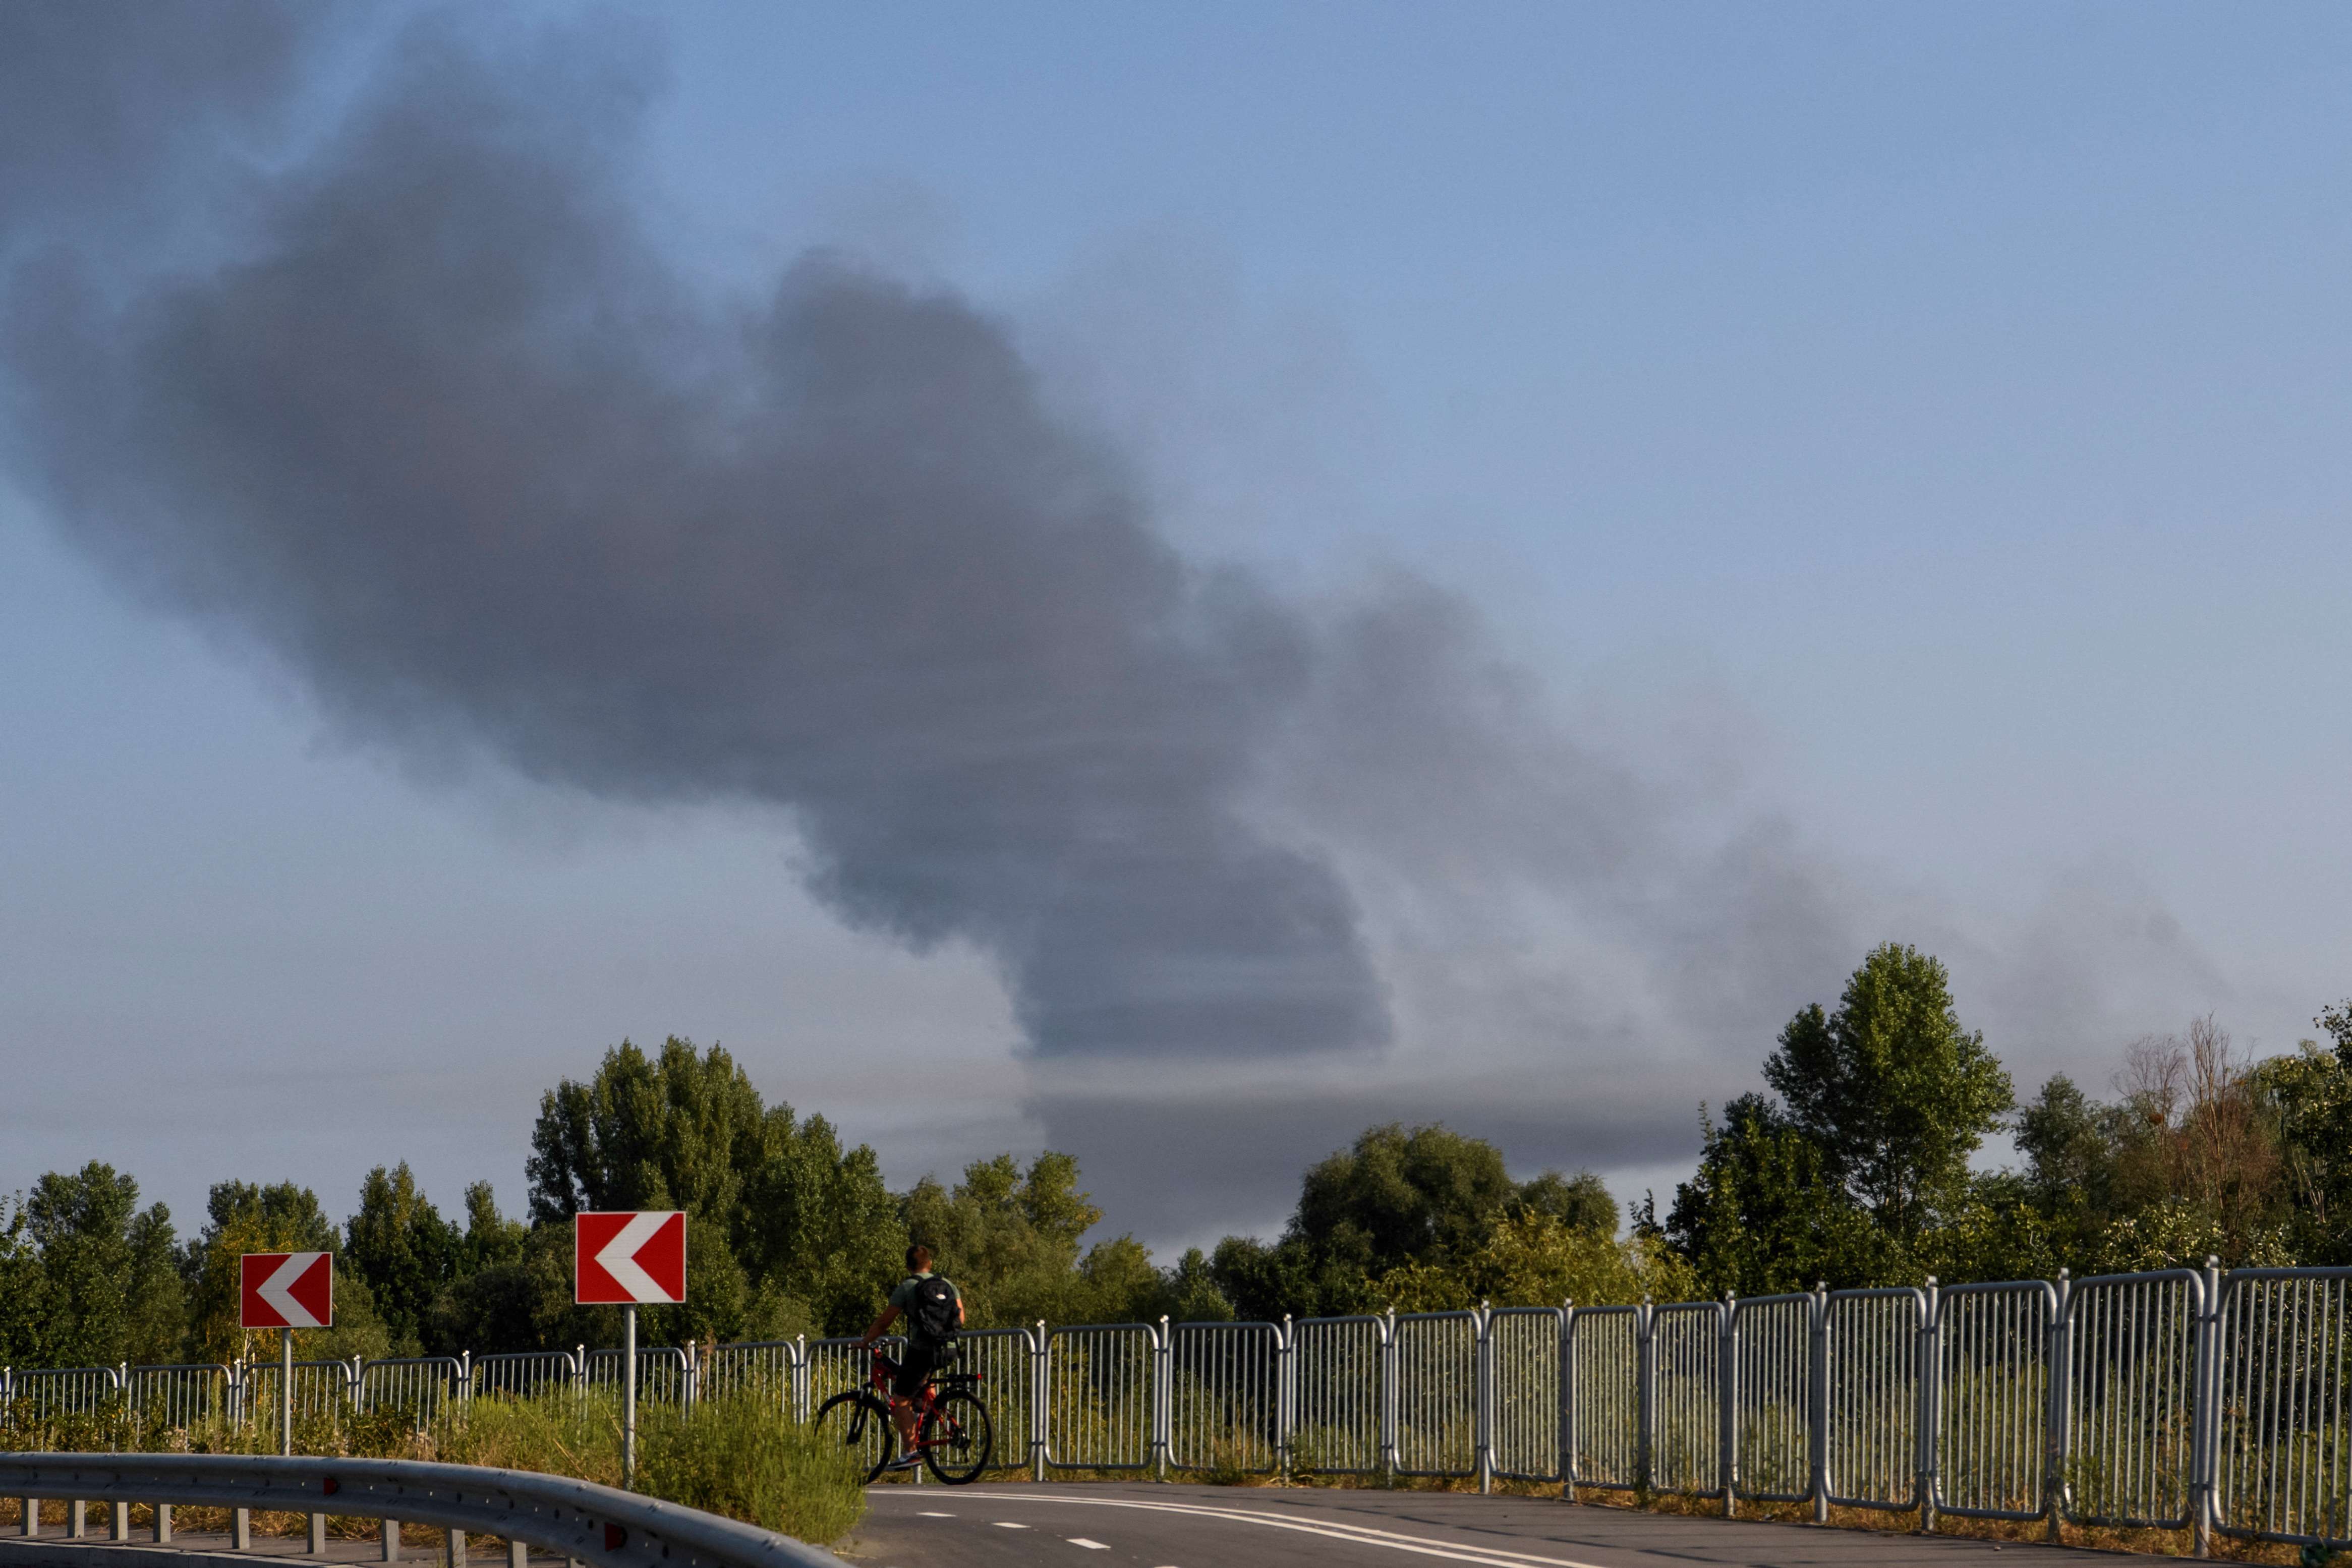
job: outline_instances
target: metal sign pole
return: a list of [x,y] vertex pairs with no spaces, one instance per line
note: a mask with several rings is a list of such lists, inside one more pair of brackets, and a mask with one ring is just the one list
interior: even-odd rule
[[636,1446],[636,1415],[638,1379],[636,1344],[636,1306],[633,1303],[625,1306],[624,1358],[625,1368],[624,1453],[624,1490],[633,1490]]
[[291,1457],[292,1452],[293,1385],[294,1360],[291,1328],[281,1328],[281,1385],[280,1388],[281,1454]]

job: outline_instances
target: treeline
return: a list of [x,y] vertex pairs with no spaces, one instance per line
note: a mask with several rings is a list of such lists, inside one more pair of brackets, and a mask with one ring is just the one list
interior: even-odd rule
[[[2100,1272],[2195,1263],[2352,1263],[2352,1001],[2319,1015],[2331,1044],[2251,1062],[2210,1019],[2131,1047],[2107,1101],[2055,1076],[2021,1107],[2001,1062],[1958,1019],[1940,963],[1892,944],[1870,953],[1832,1009],[1809,1007],[1791,1019],[1763,1064],[1766,1086],[1705,1117],[1702,1157],[1663,1216],[1648,1196],[1627,1212],[1589,1171],[1514,1179],[1496,1146],[1438,1125],[1375,1127],[1306,1171],[1293,1219],[1274,1241],[1235,1237],[1162,1268],[1129,1235],[1086,1242],[1101,1219],[1068,1155],[1002,1156],[891,1193],[869,1147],[846,1147],[825,1119],[765,1103],[728,1053],[673,1038],[651,1054],[624,1041],[587,1078],[547,1092],[532,1133],[526,1217],[502,1214],[488,1183],[466,1189],[462,1217],[442,1215],[403,1165],[371,1172],[341,1225],[300,1186],[217,1185],[197,1233],[182,1240],[163,1204],[141,1207],[135,1180],[102,1164],[44,1176],[20,1199],[0,1201],[0,1362],[36,1366],[230,1360],[247,1348],[236,1319],[239,1253],[324,1249],[339,1253],[336,1327],[299,1336],[302,1356],[446,1354],[616,1343],[618,1310],[572,1304],[572,1215],[581,1209],[682,1208],[689,1214],[688,1304],[644,1312],[640,1332],[652,1343],[855,1333],[880,1307],[909,1239],[923,1239],[963,1291],[973,1324],[1263,1318],[1507,1303],[1612,1302],[1862,1285]],[[2007,1131],[2021,1158],[2011,1169],[1977,1169],[1986,1138]]]
[[[1705,1291],[1748,1294],[1916,1281],[1930,1273],[1948,1282],[2200,1266],[2211,1256],[2227,1267],[2352,1263],[2352,1000],[2326,1009],[2315,1019],[2329,1041],[2304,1040],[2294,1054],[2248,1061],[2210,1018],[2192,1021],[2184,1035],[2144,1038],[2127,1051],[2112,1101],[2093,1098],[2062,1073],[2019,1106],[2007,1071],[1957,1017],[1942,965],[1906,946],[1875,949],[1851,978],[1834,1011],[1810,1007],[1792,1019],[1763,1067],[1769,1093],[1742,1095],[1706,1125],[1699,1166],[1662,1222],[1646,1204],[1634,1218],[1689,1265]],[[1972,1164],[1986,1137],[2005,1129],[2012,1135],[2020,1164],[1987,1173]]]

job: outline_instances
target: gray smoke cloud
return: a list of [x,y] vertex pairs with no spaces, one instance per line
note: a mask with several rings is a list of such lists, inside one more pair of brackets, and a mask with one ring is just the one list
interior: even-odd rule
[[[803,256],[757,301],[711,298],[665,256],[630,159],[659,81],[651,41],[603,16],[519,38],[478,16],[426,18],[383,47],[370,78],[329,123],[292,125],[315,9],[152,5],[0,7],[0,251],[8,466],[68,537],[157,603],[226,629],[295,670],[335,726],[409,758],[478,754],[545,783],[630,801],[759,801],[792,814],[810,887],[845,919],[915,946],[968,942],[998,964],[1028,1041],[1057,1068],[1023,1108],[1160,1233],[1199,1207],[1277,1186],[1369,1120],[1442,1114],[1532,1164],[1654,1164],[1696,1143],[1695,1102],[1736,1094],[1797,1007],[1830,998],[1869,941],[1937,944],[2011,1030],[2097,1049],[2124,1011],[2042,933],[1967,933],[1933,900],[1878,895],[1696,768],[1682,781],[1572,731],[1459,599],[1404,579],[1343,603],[1306,602],[1174,549],[1118,453],[1055,415],[1004,324],[947,290],[911,287],[836,255]],[[2083,964],[2207,977],[2175,928],[2096,888],[2051,918],[2077,934],[2112,907],[2130,916]],[[138,225],[175,203],[203,240],[175,252]],[[1203,1056],[1296,1066],[1290,1077],[1188,1076]]]
[[[652,83],[612,49],[573,37],[491,57],[444,23],[410,33],[348,124],[263,189],[244,253],[198,276],[168,278],[109,307],[100,262],[55,250],[23,265],[11,293],[7,353],[21,391],[16,457],[69,533],[152,593],[253,634],[304,674],[342,725],[408,746],[477,746],[541,780],[646,800],[746,798],[790,808],[804,837],[809,883],[845,917],[918,945],[968,939],[1002,963],[1027,1036],[1041,1053],[1360,1051],[1385,1042],[1388,1016],[1349,896],[1324,858],[1270,840],[1239,809],[1268,737],[1310,674],[1312,629],[1241,576],[1193,568],[1157,536],[1119,464],[1049,420],[1003,329],[951,294],[919,292],[821,255],[795,264],[756,309],[702,300],[658,256],[627,190],[625,148]],[[106,60],[142,52],[96,26],[81,43]],[[14,8],[10,22],[55,29],[57,13]]]
[[187,160],[216,160],[223,141],[254,133],[274,119],[296,84],[296,72],[324,8],[245,1],[223,5],[110,4],[11,5],[0,18],[0,226],[35,214],[102,226],[135,214],[158,181]]

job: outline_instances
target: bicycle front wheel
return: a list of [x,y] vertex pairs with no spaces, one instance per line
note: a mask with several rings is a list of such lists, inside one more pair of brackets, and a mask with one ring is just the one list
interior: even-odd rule
[[992,1423],[987,1407],[974,1394],[961,1388],[940,1392],[919,1430],[919,1450],[928,1468],[942,1483],[963,1484],[978,1479],[992,1458]]
[[865,1470],[864,1480],[872,1482],[895,1456],[897,1444],[895,1429],[887,1405],[871,1392],[852,1389],[827,1399],[818,1409],[813,1424],[822,1444],[849,1449]]

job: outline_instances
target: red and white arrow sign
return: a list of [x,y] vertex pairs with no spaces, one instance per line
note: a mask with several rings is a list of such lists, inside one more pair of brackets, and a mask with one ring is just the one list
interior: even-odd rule
[[681,1304],[686,1299],[686,1215],[680,1211],[644,1211],[640,1212],[583,1212],[575,1216],[575,1301],[580,1304]]
[[247,1254],[241,1257],[240,1323],[244,1328],[320,1328],[332,1326],[332,1253],[322,1251]]

